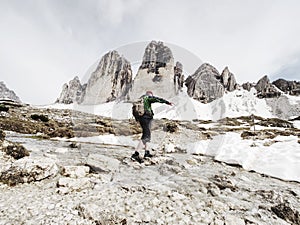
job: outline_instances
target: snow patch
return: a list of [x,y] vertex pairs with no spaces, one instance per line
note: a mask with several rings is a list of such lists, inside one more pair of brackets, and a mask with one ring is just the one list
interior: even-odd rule
[[241,165],[245,170],[253,170],[257,172],[280,178],[286,180],[300,181],[300,163],[299,165],[300,157],[300,145],[297,143],[298,139],[296,136],[278,136],[273,140],[278,141],[270,146],[264,146],[263,144],[265,140],[259,140],[255,141],[255,147],[253,147],[253,140],[243,140],[238,133],[231,133],[231,132],[224,135],[220,135],[213,138],[213,140],[196,142],[188,146],[188,153],[212,155],[216,160],[228,163]]
[[132,140],[132,137],[124,136],[116,136],[112,134],[107,134],[109,135],[102,135],[91,137],[75,137],[67,140],[78,142],[93,143],[94,143],[113,145],[121,145],[135,147],[138,143],[138,141],[136,141]]

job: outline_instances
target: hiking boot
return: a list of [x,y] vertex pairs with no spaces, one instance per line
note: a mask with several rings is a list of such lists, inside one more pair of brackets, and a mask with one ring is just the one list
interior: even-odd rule
[[144,158],[149,158],[153,157],[153,156],[148,149],[147,151],[146,149],[144,156]]
[[142,158],[139,156],[139,152],[135,151],[135,152],[131,157],[131,159],[140,163],[143,163],[144,162]]

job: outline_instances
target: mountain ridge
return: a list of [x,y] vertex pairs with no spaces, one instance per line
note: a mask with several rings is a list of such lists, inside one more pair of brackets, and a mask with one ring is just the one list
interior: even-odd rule
[[[267,75],[265,75],[255,83],[246,82],[242,84],[238,84],[234,75],[227,66],[223,69],[221,73],[209,63],[202,63],[193,74],[185,74],[183,68],[185,67],[179,62],[175,62],[171,49],[160,41],[151,41],[146,47],[141,64],[135,77],[132,71],[130,63],[124,56],[120,56],[116,50],[110,51],[103,56],[94,72],[92,72],[87,83],[82,85],[73,79],[73,83],[77,83],[73,88],[71,84],[64,85],[60,96],[56,102],[66,104],[74,103],[91,105],[108,102],[116,100],[135,100],[147,90],[151,90],[158,96],[165,98],[171,98],[177,95],[179,90],[183,91],[183,83],[187,88],[187,92],[189,96],[203,103],[208,103],[222,97],[224,93],[233,91],[242,88],[249,91],[253,86],[257,91],[257,98],[274,98],[278,97],[283,93],[296,96],[300,95],[300,82],[280,79],[271,82]],[[96,81],[104,76],[108,77],[106,80]]]

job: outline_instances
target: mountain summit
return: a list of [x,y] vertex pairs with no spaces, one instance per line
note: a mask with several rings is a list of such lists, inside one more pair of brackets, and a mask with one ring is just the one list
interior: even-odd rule
[[5,84],[1,80],[0,85],[0,100],[8,100],[13,101],[19,103],[21,103],[21,101],[19,97],[15,94],[15,92],[7,88]]
[[87,83],[87,84],[82,85],[77,77],[70,81],[69,84],[64,84],[62,92],[56,103],[61,103],[65,104],[76,103],[88,104],[90,105],[99,104],[115,100],[124,98],[128,91],[130,87],[132,80],[132,72],[130,62],[122,56],[121,57],[117,51],[110,51],[103,56],[100,61],[95,71],[91,75]]
[[176,83],[174,83],[174,78],[175,74],[174,69],[174,58],[171,50],[169,47],[165,46],[163,42],[151,41],[153,42],[149,43],[145,50],[142,63],[133,82],[132,87],[129,92],[128,98],[132,99],[136,99],[140,97],[147,90],[153,90],[155,94],[164,98],[170,98],[176,95]]

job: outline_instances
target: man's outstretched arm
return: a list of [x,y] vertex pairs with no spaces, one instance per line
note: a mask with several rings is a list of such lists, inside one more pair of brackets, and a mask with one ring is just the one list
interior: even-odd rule
[[150,96],[149,99],[150,102],[153,103],[162,103],[170,105],[174,105],[172,103],[162,98],[157,97],[153,96]]

